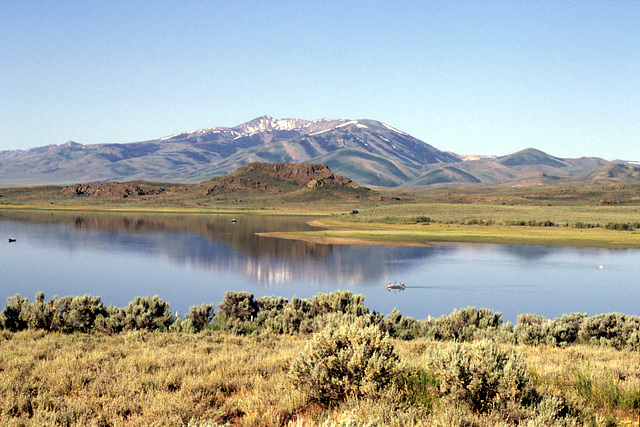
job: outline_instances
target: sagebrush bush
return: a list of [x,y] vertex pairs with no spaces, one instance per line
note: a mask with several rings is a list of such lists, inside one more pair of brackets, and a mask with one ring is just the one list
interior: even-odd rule
[[347,291],[337,291],[326,294],[320,293],[309,299],[272,297],[262,297],[256,301],[250,292],[227,292],[219,308],[218,316],[213,316],[213,307],[205,304],[195,308],[182,319],[172,317],[168,304],[157,297],[138,297],[123,309],[112,306],[105,307],[100,298],[87,295],[74,297],[66,296],[45,301],[43,292],[38,292],[33,303],[19,295],[8,298],[6,305],[0,314],[0,328],[13,332],[29,329],[68,333],[100,331],[111,334],[126,330],[155,329],[198,332],[208,325],[213,329],[242,334],[264,330],[281,334],[306,334],[318,332],[328,325],[357,322],[361,326],[375,325],[392,337],[407,340],[418,338],[431,338],[435,340],[453,340],[462,342],[489,338],[497,342],[531,345],[567,346],[578,343],[632,350],[640,350],[640,317],[614,313],[602,314],[590,317],[580,313],[572,313],[552,320],[533,314],[521,314],[515,327],[509,322],[503,323],[501,314],[488,309],[468,307],[440,317],[430,322],[403,316],[395,309],[386,317],[364,306],[364,296]]
[[89,295],[79,296],[69,300],[69,305],[64,309],[69,310],[64,313],[66,315],[65,322],[64,332],[82,332],[86,333],[93,330],[98,317],[104,317],[107,313],[106,307],[102,302],[99,296],[95,297]]
[[210,324],[214,316],[213,304],[203,304],[199,306],[191,306],[188,313],[186,315],[182,327],[184,331],[191,332],[198,332],[204,329],[208,325]]
[[545,325],[549,320],[545,317],[529,313],[518,315],[516,324],[514,328],[514,332],[517,342],[526,345],[536,345],[544,342],[545,338],[543,332]]
[[397,373],[399,360],[387,335],[374,326],[363,328],[356,325],[347,325],[337,328],[329,327],[313,336],[299,356],[290,365],[289,376],[294,386],[305,391],[311,399],[324,403],[336,402],[349,397],[374,396],[391,383]]
[[120,308],[110,305],[106,310],[106,316],[99,316],[96,320],[96,327],[100,330],[106,333],[111,334],[118,333],[122,332],[125,328],[126,315],[124,309]]
[[28,299],[18,295],[8,298],[7,305],[0,315],[0,321],[3,327],[14,332],[27,329],[34,329],[68,333],[79,332],[87,333],[93,331],[102,318],[108,315],[107,309],[101,301],[100,297],[95,297],[87,295],[74,297],[68,296],[60,299],[56,298],[45,302],[43,292],[38,292],[34,303],[30,304]]
[[335,313],[340,313],[351,314],[359,316],[369,313],[369,309],[364,306],[364,295],[360,294],[354,294],[350,291],[339,290],[329,293],[320,293],[312,297],[311,302],[312,307],[316,310],[318,314]]
[[576,343],[580,343],[624,349],[635,350],[640,349],[640,317],[614,313],[601,314],[590,317],[581,313],[572,313],[549,321],[544,317],[531,314],[522,314],[518,316],[518,321],[514,328],[514,333],[518,343],[528,345],[544,344],[563,347]]
[[618,313],[606,313],[583,319],[578,335],[580,341],[590,344],[612,347],[618,349],[626,348],[635,351],[640,349],[640,317],[636,316],[630,316]]
[[334,324],[342,319],[344,323],[357,318],[361,325],[379,324],[383,316],[368,309],[364,304],[364,296],[360,294],[355,295],[350,291],[337,291],[326,294],[320,292],[310,300],[293,297],[290,302],[283,298],[264,297],[257,301],[260,308],[256,323],[274,332],[292,334],[318,332],[329,324]]
[[137,297],[125,307],[124,311],[125,319],[124,318],[125,328],[133,330],[157,330],[155,329],[165,330],[169,327],[173,319],[168,302],[163,301],[157,295],[152,297]]
[[502,325],[502,314],[486,308],[479,309],[476,307],[468,307],[461,310],[455,310],[449,315],[442,316],[436,319],[428,330],[427,336],[440,340],[471,341],[479,329],[497,331]]
[[254,298],[254,294],[247,292],[241,292],[229,291],[225,293],[223,300],[219,305],[219,314],[231,320],[238,320],[242,321],[251,320],[257,315],[259,308],[258,302]]
[[16,295],[7,299],[7,304],[0,314],[0,321],[4,329],[7,329],[13,332],[24,330],[29,327],[29,300],[18,295]]
[[569,414],[569,409],[562,398],[558,396],[547,395],[543,397],[536,406],[532,417],[527,422],[526,427],[537,427],[541,426],[550,427],[572,427],[580,425],[577,419]]
[[264,296],[259,298],[257,302],[258,304],[259,312],[268,312],[272,310],[280,311],[289,303],[288,299],[282,297],[268,296]]
[[313,332],[319,332],[328,327],[338,328],[344,325],[356,325],[362,328],[373,326],[379,327],[383,317],[381,314],[375,313],[369,313],[359,316],[348,313],[335,312],[316,316],[308,323]]
[[316,310],[307,299],[301,299],[294,296],[289,303],[284,306],[281,310],[273,309],[268,312],[261,312],[258,321],[270,330],[277,333],[282,333],[294,335],[300,333],[310,333],[314,331],[313,325],[313,321],[317,314]]
[[582,323],[587,316],[581,313],[571,313],[570,315],[564,314],[561,318],[557,318],[553,321],[547,323],[543,329],[543,333],[546,343],[551,346],[559,346],[564,347],[578,341],[578,336]]
[[401,313],[396,309],[394,308],[390,314],[382,321],[380,326],[383,331],[388,333],[391,337],[398,338],[405,340],[410,340],[420,336],[424,333],[419,323],[413,317],[403,317]]
[[477,412],[487,412],[494,409],[505,409],[509,403],[514,403],[518,406],[531,404],[535,396],[533,385],[527,372],[525,361],[523,357],[514,353],[501,350],[492,340],[481,340],[470,344],[453,342],[444,351],[437,348],[428,353],[427,367],[437,373],[440,392],[445,400],[464,402]]

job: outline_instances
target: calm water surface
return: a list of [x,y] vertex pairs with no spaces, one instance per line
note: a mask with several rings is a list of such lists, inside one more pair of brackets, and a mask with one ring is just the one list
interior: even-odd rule
[[[32,300],[37,291],[43,291],[46,297],[89,294],[101,296],[104,303],[124,307],[137,296],[158,295],[182,316],[192,304],[212,303],[217,307],[226,290],[246,290],[259,297],[265,295],[308,298],[318,293],[344,289],[365,295],[365,303],[370,309],[387,314],[395,307],[404,314],[419,318],[442,315],[467,306],[485,307],[502,312],[504,319],[514,321],[518,313],[536,313],[552,318],[571,312],[582,312],[591,315],[606,312],[640,313],[637,301],[640,294],[640,251],[580,248],[506,245],[447,245],[423,248],[318,245],[256,236],[255,232],[306,230],[309,217],[291,217],[240,215],[193,215],[64,213],[0,211],[0,302],[17,293]],[[403,292],[386,292],[385,283],[398,280],[410,286]]]

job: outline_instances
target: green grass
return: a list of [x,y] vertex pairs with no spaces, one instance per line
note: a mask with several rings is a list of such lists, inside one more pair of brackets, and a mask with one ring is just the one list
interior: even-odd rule
[[316,231],[281,233],[270,233],[274,237],[297,238],[301,240],[316,242],[354,244],[363,243],[385,245],[399,245],[404,246],[437,244],[442,242],[544,245],[615,248],[640,248],[640,233],[636,231],[628,231],[610,230],[603,228],[579,229],[568,227],[537,227],[525,226],[438,224],[395,224],[373,223],[355,223],[347,225],[336,220],[322,220],[320,223],[329,229]]
[[436,203],[404,203],[400,205],[386,206],[359,209],[359,214],[342,218],[346,221],[367,222],[411,223],[419,216],[426,216],[435,221],[459,223],[475,219],[497,223],[525,220],[543,221],[550,220],[557,224],[567,224],[572,225],[578,222],[600,224],[626,222],[636,222],[640,220],[640,206],[594,206],[590,205],[578,206],[538,206],[516,205],[470,204]]

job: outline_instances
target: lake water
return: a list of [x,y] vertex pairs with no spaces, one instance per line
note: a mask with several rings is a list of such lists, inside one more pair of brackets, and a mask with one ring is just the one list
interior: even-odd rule
[[[420,248],[322,245],[256,236],[255,232],[312,229],[305,224],[311,218],[249,215],[116,214],[0,211],[0,302],[17,293],[33,301],[36,292],[43,291],[46,297],[89,294],[101,296],[104,303],[124,307],[137,296],[158,295],[182,316],[192,304],[213,303],[216,307],[227,290],[250,291],[257,297],[268,295],[309,298],[317,293],[343,289],[365,294],[365,303],[370,309],[387,314],[395,307],[404,314],[418,318],[438,316],[469,306],[485,307],[502,312],[504,319],[514,321],[519,313],[534,313],[553,318],[572,311],[593,314],[616,312],[640,315],[640,251],[583,248],[506,245],[456,244]],[[387,292],[385,285],[390,281],[401,281],[409,287],[403,292]]]

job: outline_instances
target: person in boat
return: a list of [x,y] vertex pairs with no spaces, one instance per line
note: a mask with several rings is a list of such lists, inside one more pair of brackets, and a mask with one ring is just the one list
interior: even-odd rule
[[407,286],[402,283],[398,282],[394,283],[389,282],[387,286],[387,288],[389,291],[393,289],[394,290],[404,290],[406,287]]

